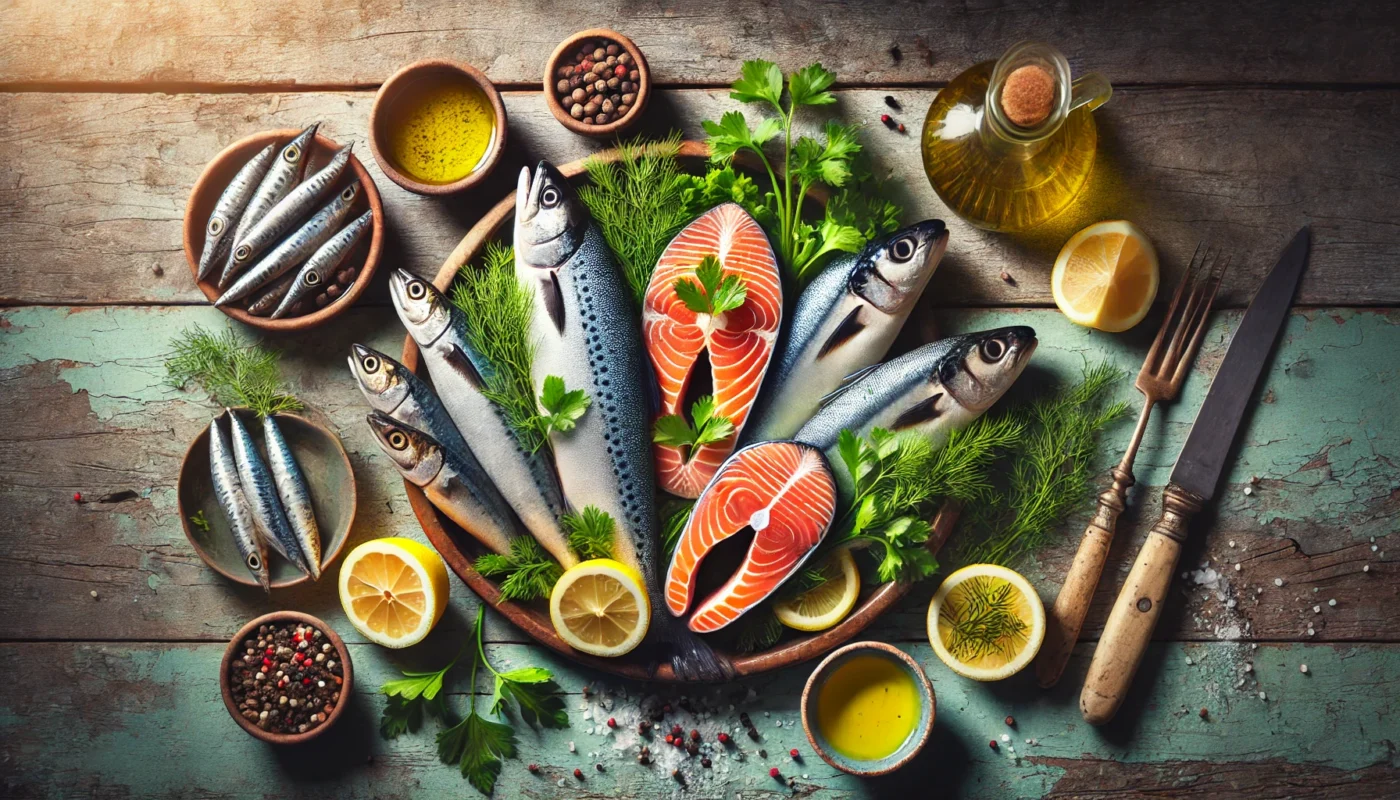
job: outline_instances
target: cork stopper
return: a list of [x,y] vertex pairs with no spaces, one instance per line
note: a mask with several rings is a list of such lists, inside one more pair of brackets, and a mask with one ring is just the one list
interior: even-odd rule
[[1017,126],[1029,128],[1038,125],[1050,116],[1054,100],[1055,84],[1053,76],[1042,67],[1035,65],[1025,65],[1011,72],[1004,84],[1000,96],[1001,108],[1009,120]]

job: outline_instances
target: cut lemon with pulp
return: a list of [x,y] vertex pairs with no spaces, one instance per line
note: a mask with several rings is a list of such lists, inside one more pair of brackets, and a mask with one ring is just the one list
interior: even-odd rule
[[958,570],[945,579],[930,604],[927,622],[931,646],[938,657],[957,674],[979,681],[1001,680],[1017,673],[1035,657],[1043,641],[1046,627],[1046,618],[1042,602],[1028,581],[1018,573],[1004,567],[990,564],[975,564]]
[[1058,254],[1051,277],[1052,294],[1058,307],[1072,322],[1108,332],[1120,332],[1135,326],[1147,313],[1157,293],[1159,281],[1159,265],[1155,249],[1143,233],[1128,221],[1117,220],[1096,223],[1075,234]]
[[632,650],[645,638],[650,622],[650,607],[642,576],[633,568],[612,559],[596,559],[580,563],[564,572],[552,591],[550,599],[550,617],[557,634],[573,648],[590,655],[606,657],[622,656]]
[[339,576],[339,593],[343,608],[352,625],[371,641],[390,648],[403,648],[417,643],[424,639],[444,613],[449,594],[449,583],[445,563],[435,551],[411,539],[392,537],[369,541],[358,546],[344,559]]
[[778,619],[783,625],[800,631],[815,632],[831,628],[845,618],[856,604],[860,588],[860,577],[855,561],[849,550],[843,549],[833,554],[820,568],[826,578],[823,583],[790,599],[775,603],[774,611]]

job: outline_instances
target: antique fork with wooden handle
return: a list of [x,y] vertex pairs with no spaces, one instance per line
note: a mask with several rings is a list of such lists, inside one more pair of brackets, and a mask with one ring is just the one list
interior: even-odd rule
[[1145,398],[1136,428],[1120,463],[1111,470],[1112,484],[1099,495],[1096,512],[1086,529],[1076,555],[1047,620],[1046,638],[1035,662],[1038,684],[1048,689],[1058,682],[1077,640],[1104,567],[1119,516],[1125,510],[1127,490],[1134,485],[1133,464],[1154,405],[1176,398],[1202,339],[1213,301],[1229,261],[1207,247],[1197,246],[1187,273],[1179,285],[1134,385]]

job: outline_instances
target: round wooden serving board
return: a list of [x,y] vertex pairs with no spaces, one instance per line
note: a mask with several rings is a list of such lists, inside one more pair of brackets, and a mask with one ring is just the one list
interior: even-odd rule
[[[680,682],[667,662],[653,668],[641,654],[645,647],[624,658],[609,659],[593,657],[575,651],[556,635],[544,603],[524,604],[501,600],[498,585],[475,570],[472,563],[484,550],[467,534],[437,510],[418,487],[405,480],[404,484],[412,509],[429,539],[459,577],[490,605],[542,645],[591,668],[630,679]],[[768,651],[747,654],[718,651],[729,658],[738,676],[762,674],[822,656],[852,639],[901,598],[910,589],[909,583],[886,583],[865,594],[854,610],[839,624],[821,633],[790,636]],[[441,267],[433,283],[440,290],[447,291],[461,266],[476,259],[489,241],[505,238],[500,235],[514,213],[515,197],[513,192],[499,202],[468,231]],[[959,509],[951,503],[936,514],[928,547],[936,553],[948,536],[958,516]],[[705,142],[683,141],[678,154],[684,160],[703,163],[710,153]],[[410,370],[419,372],[419,352],[411,336],[406,336],[401,362]],[[584,174],[585,158],[558,167],[564,176],[573,180]],[[604,160],[616,160],[618,152],[612,148],[592,156]],[[737,158],[740,165],[751,169],[760,166]]]

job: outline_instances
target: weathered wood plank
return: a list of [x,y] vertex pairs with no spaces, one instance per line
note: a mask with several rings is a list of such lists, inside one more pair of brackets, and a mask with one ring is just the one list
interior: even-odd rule
[[[205,306],[158,309],[10,309],[0,319],[0,486],[8,548],[0,567],[0,638],[217,640],[265,609],[297,607],[344,625],[330,581],[264,597],[255,590],[236,589],[205,568],[189,548],[174,516],[174,482],[185,447],[212,415],[205,405],[160,384],[167,342],[189,324],[222,327],[222,316]],[[1400,623],[1389,611],[1400,591],[1389,548],[1400,517],[1400,433],[1390,421],[1399,416],[1394,354],[1400,347],[1400,317],[1393,311],[1295,312],[1266,381],[1265,398],[1241,436],[1242,447],[1213,518],[1201,522],[1186,561],[1194,567],[1206,560],[1225,577],[1209,592],[1198,584],[1176,598],[1160,636],[1196,640],[1400,640]],[[383,535],[421,536],[395,476],[362,423],[365,407],[345,369],[343,357],[355,340],[397,353],[403,333],[388,309],[359,309],[302,339],[272,341],[287,348],[285,366],[295,388],[342,435],[360,481],[360,510],[351,543]],[[1093,637],[1150,520],[1171,465],[1239,313],[1222,314],[1206,340],[1198,374],[1188,381],[1180,402],[1155,419],[1138,462],[1133,523],[1120,543],[1085,635]],[[1025,382],[1074,376],[1083,363],[1106,358],[1135,371],[1152,331],[1110,336],[1073,327],[1054,310],[965,310],[920,316],[908,334],[928,319],[951,333],[1019,323],[1036,326],[1042,341]],[[1066,539],[1043,552],[1029,570],[1049,599],[1070,560],[1083,519],[1066,523]],[[896,640],[922,639],[928,585],[880,624],[879,635]],[[1108,451],[1115,454],[1129,433],[1126,425],[1112,431]],[[520,641],[518,630],[492,630],[495,640]],[[136,495],[114,504],[92,501],[121,491]],[[470,593],[458,585],[453,608],[466,609]],[[1242,490],[1254,475],[1262,479],[1249,497]],[[119,603],[121,614],[95,613]],[[90,502],[73,504],[75,490]]]
[[[1134,220],[1158,243],[1169,287],[1201,240],[1238,248],[1242,255],[1227,278],[1222,302],[1244,305],[1288,236],[1305,221],[1314,225],[1314,255],[1298,299],[1309,306],[1400,303],[1400,227],[1400,152],[1392,146],[1392,131],[1400,127],[1400,92],[1127,90],[1103,108],[1101,161],[1083,198],[1066,213],[1024,237],[987,234],[949,217],[953,243],[926,295],[937,305],[1050,305],[1049,274],[1054,256],[1071,233],[1094,220],[1119,217]],[[251,95],[9,94],[0,107],[0,303],[202,303],[180,251],[180,225],[188,193],[205,162],[228,143],[259,129],[323,120],[323,131],[342,141],[355,141],[382,191],[390,231],[385,259],[431,275],[483,209],[512,190],[519,164],[541,157],[567,162],[602,146],[569,133],[547,113],[537,93],[507,93],[511,131],[506,163],[471,197],[444,201],[410,195],[382,177],[365,146],[369,92]],[[885,90],[840,92],[843,117],[873,122],[864,137],[878,161],[901,182],[896,188],[909,220],[949,214],[923,176],[916,135],[901,136],[876,124]],[[692,90],[663,93],[648,110],[650,129],[700,135],[700,122],[737,106],[724,92]],[[931,90],[900,91],[913,131],[934,94]],[[366,301],[385,298],[381,280]],[[1015,286],[999,279],[1003,269],[1015,277]]]
[[[520,730],[520,758],[506,762],[497,794],[502,797],[650,797],[679,790],[669,772],[682,769],[688,797],[785,797],[790,792],[767,774],[771,766],[796,779],[799,793],[821,797],[887,797],[936,781],[942,796],[1002,798],[1081,795],[1099,770],[1114,797],[1179,796],[1178,791],[1228,798],[1271,796],[1313,796],[1380,797],[1400,790],[1391,744],[1400,733],[1392,685],[1400,676],[1396,646],[1246,645],[1153,645],[1131,709],[1102,732],[1080,722],[1075,701],[1089,653],[1078,650],[1060,687],[1046,694],[1035,688],[1029,672],[997,685],[976,684],[950,674],[924,643],[905,647],[928,671],[937,695],[937,724],[929,746],[912,766],[882,780],[860,781],[820,763],[802,734],[796,701],[807,674],[798,669],[729,686],[685,691],[697,714],[681,710],[678,691],[661,695],[678,709],[665,721],[700,730],[708,744],[722,728],[735,738],[709,770],[672,748],[651,741],[655,765],[637,765],[639,707],[646,686],[601,680],[525,646],[501,645],[489,649],[497,666],[547,665],[568,694],[569,730]],[[351,707],[337,729],[291,756],[253,741],[226,717],[215,682],[222,644],[179,645],[153,650],[141,644],[0,644],[0,662],[8,678],[0,724],[0,775],[7,797],[99,796],[182,797],[320,796],[333,777],[337,798],[388,798],[471,794],[455,770],[438,762],[432,743],[433,722],[417,734],[386,743],[374,731],[383,700],[373,693],[408,658],[435,665],[447,660],[353,644],[356,685]],[[453,708],[466,709],[467,676],[460,669],[448,685]],[[759,743],[743,735],[737,716],[746,710],[763,736]],[[994,753],[986,743],[1005,732],[1013,738]],[[439,640],[424,646],[450,653],[456,642]],[[794,746],[804,757],[796,763],[786,753]],[[619,722],[614,731],[602,724],[610,716]]]
[[[316,3],[290,7],[276,3],[205,0],[175,4],[138,0],[95,5],[77,0],[20,0],[0,12],[0,82],[203,82],[207,83],[349,85],[377,84],[404,63],[430,55],[451,56],[477,65],[498,83],[539,83],[544,60],[560,40],[583,28],[611,27],[630,35],[647,54],[661,82],[728,85],[746,58],[770,58],[792,69],[818,59],[836,70],[844,81],[868,84],[947,81],[972,62],[996,58],[1005,47],[1023,38],[1045,39],[1062,47],[1077,68],[1099,69],[1117,82],[1379,82],[1400,80],[1395,44],[1395,6],[1391,3],[1168,2],[1146,5],[1103,2],[1008,3],[985,6],[919,2],[859,3],[813,0],[796,3],[650,0],[640,3],[461,4],[440,0],[414,2]],[[896,43],[903,51],[899,60],[887,51]]]

